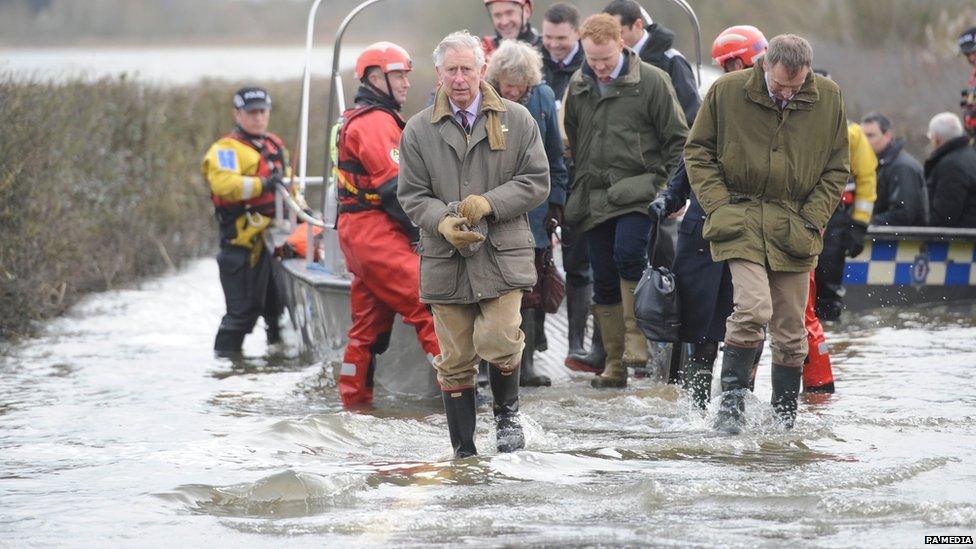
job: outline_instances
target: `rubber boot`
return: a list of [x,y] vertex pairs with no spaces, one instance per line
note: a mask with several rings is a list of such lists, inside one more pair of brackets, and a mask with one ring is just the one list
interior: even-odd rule
[[715,429],[730,434],[737,434],[741,432],[743,426],[744,400],[758,349],[739,347],[725,344],[723,352],[723,358],[721,374],[722,400],[716,419]]
[[442,395],[449,431],[451,442],[454,452],[455,458],[464,458],[477,454],[474,442],[474,438],[476,419],[475,394],[474,387],[448,391],[442,391]]
[[582,357],[586,355],[584,344],[592,285],[572,286],[567,284],[566,293],[566,300],[568,331],[568,357]]
[[585,333],[588,316],[592,285],[588,284],[582,286],[570,287],[567,296],[567,309],[568,317],[569,353],[564,363],[570,370],[599,374],[603,372],[606,362],[606,356],[598,322],[594,322],[594,329],[590,351],[586,352],[584,346]]
[[691,392],[692,399],[696,406],[702,410],[706,409],[710,398],[710,393],[713,374],[713,368],[717,353],[718,345],[715,341],[702,344],[694,344],[684,366],[684,388]]
[[622,308],[626,337],[622,360],[624,368],[636,368],[643,369],[647,367],[648,357],[648,341],[637,325],[634,309],[635,298],[634,293],[638,281],[620,280],[620,288],[622,299]]
[[758,346],[749,382],[749,391],[754,393],[755,383],[756,377],[758,372],[758,368],[762,353],[764,349],[764,340]]
[[[521,364],[519,371],[519,385],[523,387],[546,387],[551,386],[551,381],[549,377],[542,375],[536,375],[534,368],[534,353],[530,347],[526,346],[522,353]],[[536,336],[536,331],[538,327],[537,315],[543,311],[533,308],[521,309],[522,319],[521,328],[525,335],[525,341],[532,341]]]
[[273,345],[277,344],[281,342],[280,327],[276,324],[270,325],[266,328],[266,340],[268,345]]
[[797,411],[797,397],[799,392],[802,373],[802,368],[772,364],[772,397],[771,401],[774,412],[782,425],[787,429],[792,429],[794,425]]
[[478,364],[478,373],[476,379],[476,406],[480,409],[487,407],[491,404],[491,399],[489,385],[489,363],[481,359]]
[[535,327],[534,325],[535,334],[533,340],[535,343],[535,351],[544,352],[548,350],[548,342],[545,330],[545,321],[546,315],[545,311],[540,308],[535,310]]
[[594,328],[590,351],[582,355],[571,355],[565,360],[565,364],[570,370],[592,373],[599,375],[604,371],[606,366],[607,356],[603,341],[601,330],[598,322],[594,321]]
[[622,388],[627,386],[627,369],[623,365],[621,358],[623,354],[625,337],[623,311],[620,303],[612,305],[601,305],[593,304],[594,316],[601,329],[601,338],[607,354],[606,367],[602,374],[591,381],[592,388]]
[[224,358],[237,356],[242,353],[242,347],[245,334],[241,332],[226,330],[219,330],[216,335],[214,345],[215,356]]
[[518,419],[519,403],[519,371],[505,372],[492,364],[489,375],[493,398],[493,411],[496,424],[496,432],[497,448],[499,452],[504,453],[512,452],[524,448],[524,434]]
[[669,384],[684,384],[684,363],[687,358],[686,352],[688,347],[680,342],[669,344],[670,354],[667,372],[665,382]]

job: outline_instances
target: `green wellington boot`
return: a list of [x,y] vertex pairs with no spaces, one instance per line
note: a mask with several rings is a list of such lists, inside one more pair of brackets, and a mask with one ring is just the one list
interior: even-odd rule
[[602,374],[591,381],[591,385],[595,388],[622,388],[627,386],[627,370],[622,361],[625,337],[624,318],[622,305],[618,303],[613,305],[603,305],[593,304],[594,316],[600,327],[603,346],[607,356],[606,361],[606,366]]

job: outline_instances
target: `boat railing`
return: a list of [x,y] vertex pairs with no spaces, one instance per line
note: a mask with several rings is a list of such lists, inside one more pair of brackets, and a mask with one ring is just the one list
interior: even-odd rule
[[[315,214],[305,203],[303,190],[308,186],[318,186],[324,184],[324,177],[285,177],[282,182],[298,191],[294,197],[288,189],[280,187],[275,197],[275,214],[274,225],[289,233],[300,221],[307,224],[306,242],[313,243],[314,239],[313,227],[324,229],[329,228],[325,221],[315,216]],[[312,263],[314,258],[314,246],[308,245],[306,251],[306,264]]]

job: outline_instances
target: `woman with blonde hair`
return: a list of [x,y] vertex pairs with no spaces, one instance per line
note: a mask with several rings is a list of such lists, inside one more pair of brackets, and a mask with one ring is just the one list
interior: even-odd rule
[[544,328],[544,312],[541,306],[541,267],[550,253],[552,232],[562,221],[562,211],[565,203],[568,183],[568,172],[563,159],[564,148],[558,125],[555,95],[551,88],[542,81],[542,60],[540,52],[528,44],[513,40],[504,40],[492,54],[487,69],[486,79],[504,98],[521,104],[526,107],[537,122],[549,162],[550,176],[550,193],[547,201],[528,213],[530,226],[535,240],[536,256],[536,265],[539,281],[533,291],[524,295],[522,305],[522,329],[525,334],[526,348],[523,353],[520,371],[520,385],[525,386],[548,386],[552,383],[547,376],[536,375],[534,369],[534,352],[545,339]]

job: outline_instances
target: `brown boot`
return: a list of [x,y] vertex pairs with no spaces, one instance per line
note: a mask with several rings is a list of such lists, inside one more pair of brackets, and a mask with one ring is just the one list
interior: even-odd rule
[[624,347],[624,317],[621,304],[607,305],[600,305],[594,304],[594,317],[600,327],[603,344],[606,354],[606,366],[602,374],[591,381],[591,385],[595,388],[622,388],[627,386],[627,370],[621,361]]
[[637,325],[634,306],[635,300],[634,293],[638,281],[630,281],[621,279],[620,284],[622,303],[623,318],[625,330],[625,343],[622,358],[623,368],[638,368],[643,369],[647,367],[648,357],[648,341]]

